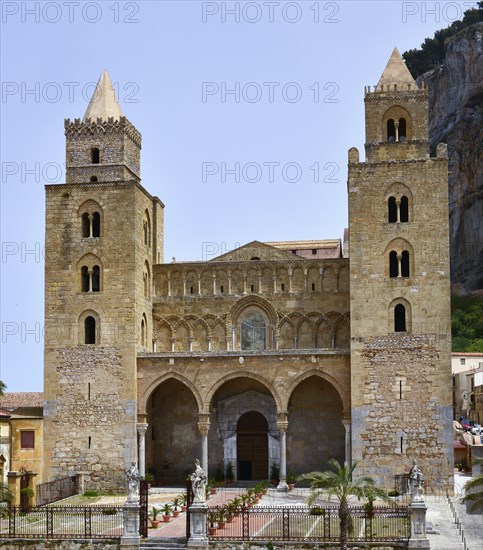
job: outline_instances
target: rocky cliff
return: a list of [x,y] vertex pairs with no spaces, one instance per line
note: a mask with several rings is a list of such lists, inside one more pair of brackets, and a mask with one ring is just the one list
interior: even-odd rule
[[483,294],[483,151],[482,138],[483,116],[482,108],[483,90],[483,23],[477,23],[463,30],[450,39],[444,64],[419,78],[429,83],[429,126],[431,150],[433,155],[437,144],[443,142],[448,143],[449,169],[451,272],[452,292],[458,295]]

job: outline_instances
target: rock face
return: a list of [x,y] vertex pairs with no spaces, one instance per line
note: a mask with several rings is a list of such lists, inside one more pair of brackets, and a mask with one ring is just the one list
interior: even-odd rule
[[448,143],[449,169],[450,242],[451,250],[451,280],[453,293],[458,295],[483,294],[483,182],[481,130],[483,126],[482,100],[483,94],[483,23],[477,23],[460,32],[452,38],[448,46],[444,64],[419,78],[429,84],[429,131],[432,155],[438,143],[443,142]]

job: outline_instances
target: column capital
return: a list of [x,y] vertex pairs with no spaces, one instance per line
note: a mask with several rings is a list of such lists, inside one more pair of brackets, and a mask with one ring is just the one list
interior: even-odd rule
[[201,434],[205,436],[208,435],[209,430],[210,426],[210,414],[208,413],[199,413],[198,416],[198,428]]
[[277,413],[277,422],[276,420],[277,427],[279,431],[284,433],[287,431],[288,427],[288,413]]
[[136,427],[137,428],[137,432],[141,434],[145,434],[148,427],[148,424],[146,423],[138,423]]

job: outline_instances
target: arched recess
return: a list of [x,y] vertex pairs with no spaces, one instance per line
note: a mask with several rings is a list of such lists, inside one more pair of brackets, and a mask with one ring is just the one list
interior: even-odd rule
[[340,320],[336,323],[334,334],[334,348],[339,349],[350,349],[350,324],[347,317],[341,316]]
[[175,352],[190,351],[190,344],[191,334],[189,324],[182,320],[175,326],[175,336],[174,334],[175,342]]
[[153,474],[157,484],[163,484],[184,483],[187,475],[193,468],[194,460],[200,457],[201,447],[201,435],[198,429],[198,414],[199,410],[196,396],[192,389],[185,383],[178,379],[172,377],[158,383],[150,392],[146,405],[148,429],[146,435],[146,471]]
[[316,348],[333,349],[333,333],[334,331],[333,324],[328,318],[324,317],[317,323],[316,329]]
[[345,429],[342,423],[343,413],[343,401],[339,392],[334,385],[317,373],[311,373],[296,381],[292,386],[288,406],[287,453],[287,468],[297,474],[316,470],[321,471],[327,468],[329,459],[334,458],[342,463],[345,458]]
[[211,347],[212,351],[223,351],[227,349],[226,340],[226,328],[225,321],[221,319],[216,319],[211,328],[212,339],[211,343]]
[[318,266],[312,266],[308,268],[307,277],[307,288],[308,292],[318,292],[321,290],[320,285],[320,271]]
[[323,277],[323,282],[322,280],[323,288],[323,292],[333,292],[337,290],[337,276],[335,266],[324,266]]
[[338,291],[341,292],[349,292],[349,269],[348,265],[344,265],[339,269],[338,276]]
[[[250,473],[251,479],[266,479],[269,473],[270,463],[274,461],[279,462],[280,438],[277,426],[277,409],[276,398],[266,382],[261,382],[250,373],[233,373],[210,391],[210,428],[208,436],[209,462],[210,477],[218,470],[225,471],[228,463],[232,463],[235,476],[238,480],[240,474],[247,480]],[[261,424],[250,423],[250,417],[261,415],[266,423],[265,440],[261,433],[250,444],[246,437],[241,446],[238,445],[238,430],[240,421],[248,413],[248,431],[254,436]],[[237,455],[240,450],[243,456]]]
[[309,320],[305,318],[299,324],[297,328],[297,349],[312,349],[315,347],[314,342],[314,328],[312,324]]
[[193,329],[193,336],[192,351],[208,351],[208,340],[209,328],[205,321],[201,319],[199,319],[192,323]]
[[293,268],[292,275],[292,292],[303,292],[305,289],[305,276],[302,268],[297,266]]
[[295,336],[294,327],[292,323],[289,319],[286,318],[280,322],[278,349],[294,349],[295,342],[294,338]]
[[172,352],[172,346],[173,330],[170,324],[165,320],[158,320],[156,324],[156,351],[163,352]]

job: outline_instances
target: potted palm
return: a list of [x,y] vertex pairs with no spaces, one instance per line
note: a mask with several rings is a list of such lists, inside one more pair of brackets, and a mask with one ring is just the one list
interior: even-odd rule
[[289,469],[286,475],[286,481],[288,485],[288,487],[290,491],[294,490],[296,479],[296,477],[294,473],[290,470]]
[[187,506],[187,493],[183,493],[179,496],[181,500],[181,510],[182,512],[186,512]]
[[154,528],[158,528],[159,524],[159,520],[157,518],[158,512],[159,514],[159,509],[153,506],[151,510],[151,526]]
[[169,503],[165,503],[162,507],[161,509],[163,513],[163,520],[166,524],[167,523],[170,521],[171,517],[172,505]]
[[234,517],[238,517],[240,510],[243,504],[243,503],[242,499],[238,497],[234,497],[231,501],[230,504],[233,508],[234,513]]
[[225,507],[221,507],[218,511],[218,527],[219,529],[223,529],[225,527],[227,512]]
[[209,535],[214,535],[216,532],[216,525],[218,518],[218,514],[216,511],[212,511],[208,513],[209,528],[208,526]]
[[226,469],[225,474],[226,482],[227,484],[231,484],[233,483],[234,475],[233,464],[231,461],[226,464]]
[[173,517],[175,518],[179,516],[181,505],[181,498],[179,497],[175,497],[172,502],[173,509]]
[[279,482],[280,473],[280,469],[278,463],[274,462],[272,462],[271,467],[271,481],[273,485],[277,485]]

